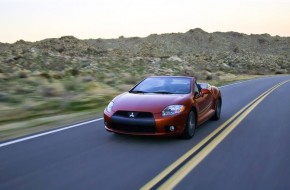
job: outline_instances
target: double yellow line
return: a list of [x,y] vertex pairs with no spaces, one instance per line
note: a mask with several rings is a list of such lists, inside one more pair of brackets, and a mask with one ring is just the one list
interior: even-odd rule
[[290,81],[290,80],[286,80],[274,86],[268,90],[252,101],[243,108],[224,123],[220,126],[204,139],[190,150],[173,163],[158,175],[146,184],[141,188],[142,190],[153,189],[172,189],[198,165],[218,144],[234,129],[235,129],[242,120],[263,100],[271,93],[276,89],[286,83]]

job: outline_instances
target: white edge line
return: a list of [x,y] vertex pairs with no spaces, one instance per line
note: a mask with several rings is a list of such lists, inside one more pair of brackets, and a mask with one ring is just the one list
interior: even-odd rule
[[[251,81],[256,80],[261,80],[267,78],[269,78],[282,77],[278,75],[279,76],[274,76],[276,75],[272,76],[267,76],[261,77],[250,79],[243,80],[232,83],[218,87],[218,88],[222,88],[235,85]],[[288,75],[282,75],[285,76],[290,76]]]
[[65,127],[53,130],[38,134],[33,135],[26,137],[10,141],[0,144],[0,147],[8,146],[9,145],[24,141],[35,138],[47,135],[58,132],[66,130],[73,128],[90,123],[98,121],[103,120],[103,118],[97,118],[99,119],[95,119],[80,123],[73,125],[72,125]]
[[218,87],[219,88],[224,88],[225,87],[232,86],[243,83],[255,80],[260,80],[265,78],[269,78],[272,76],[268,76],[266,77],[256,78],[252,79],[248,79],[239,81],[225,85]]
[[247,81],[242,81],[233,83],[226,85],[224,85],[217,88],[222,88],[235,85],[240,84],[248,81],[246,80]]

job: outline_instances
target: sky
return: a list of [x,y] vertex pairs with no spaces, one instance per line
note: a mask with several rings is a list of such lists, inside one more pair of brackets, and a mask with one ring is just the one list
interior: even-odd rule
[[224,32],[233,31],[248,34],[260,34],[267,33],[273,36],[277,35],[282,36],[290,36],[290,0],[0,0],[0,42],[5,43],[13,43],[18,40],[33,41],[31,42],[42,40],[48,38],[57,38],[70,35],[80,39],[117,38],[120,36],[129,37],[145,37],[151,34],[154,34],[186,32],[191,29],[200,28],[207,32]]

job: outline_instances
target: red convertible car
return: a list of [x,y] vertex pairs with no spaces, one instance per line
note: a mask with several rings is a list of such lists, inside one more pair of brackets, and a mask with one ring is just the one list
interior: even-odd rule
[[221,113],[222,97],[219,89],[206,83],[197,83],[194,77],[178,76],[156,76],[146,78],[130,90],[114,98],[109,104],[104,111],[104,121],[106,130],[112,132],[124,134],[139,135],[167,136],[174,135],[180,136],[186,139],[192,138],[195,132],[196,127],[200,125],[204,122],[210,119],[219,120]]

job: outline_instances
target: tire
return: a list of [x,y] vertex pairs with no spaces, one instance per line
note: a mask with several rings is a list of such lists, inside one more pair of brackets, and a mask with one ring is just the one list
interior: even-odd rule
[[215,111],[215,113],[212,118],[214,120],[219,120],[220,119],[221,111],[221,100],[219,99],[217,99]]
[[191,139],[194,135],[195,134],[196,122],[195,112],[192,110],[191,110],[188,116],[186,126],[182,135],[182,138],[185,139]]

